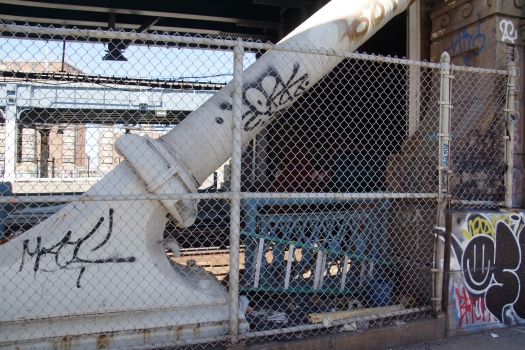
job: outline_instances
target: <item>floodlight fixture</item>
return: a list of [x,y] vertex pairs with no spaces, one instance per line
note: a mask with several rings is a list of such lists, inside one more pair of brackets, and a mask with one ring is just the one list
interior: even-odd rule
[[106,61],[127,61],[127,59],[123,54],[125,50],[128,47],[122,41],[116,42],[115,43],[113,40],[108,43],[108,50],[106,50],[106,54],[102,59]]

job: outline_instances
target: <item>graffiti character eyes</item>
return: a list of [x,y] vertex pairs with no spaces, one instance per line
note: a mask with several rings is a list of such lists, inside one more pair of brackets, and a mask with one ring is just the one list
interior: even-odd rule
[[479,294],[483,293],[490,285],[492,278],[492,272],[491,270],[494,266],[494,242],[491,237],[483,235],[479,235],[471,239],[463,253],[462,264],[466,271],[465,276],[465,281],[472,293]]

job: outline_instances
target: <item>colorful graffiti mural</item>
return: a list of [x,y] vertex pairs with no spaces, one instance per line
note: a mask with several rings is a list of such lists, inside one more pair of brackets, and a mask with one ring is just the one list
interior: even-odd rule
[[503,213],[484,211],[486,212],[454,212],[449,218],[452,223],[450,246],[449,303],[449,329],[473,327],[499,323],[506,324],[525,323],[525,255],[525,212]]

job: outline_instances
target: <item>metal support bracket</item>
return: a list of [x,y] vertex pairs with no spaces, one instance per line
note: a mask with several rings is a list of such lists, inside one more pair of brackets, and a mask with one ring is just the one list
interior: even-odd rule
[[447,101],[439,101],[438,103],[442,108],[446,108],[453,109],[453,105],[452,105]]

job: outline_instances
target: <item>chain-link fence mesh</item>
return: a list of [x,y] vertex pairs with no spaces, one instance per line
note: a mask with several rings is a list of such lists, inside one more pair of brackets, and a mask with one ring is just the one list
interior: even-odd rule
[[[360,318],[374,314],[428,306],[431,294],[429,269],[432,265],[432,229],[436,213],[435,201],[418,198],[400,199],[395,195],[412,194],[431,194],[437,191],[435,178],[437,142],[427,137],[437,133],[439,111],[434,95],[439,92],[439,81],[436,69],[362,59],[346,59],[314,86],[244,149],[247,191],[275,193],[271,199],[254,197],[246,201],[245,258],[241,292],[249,299],[252,312],[247,315],[252,331],[286,328],[317,334],[345,329],[363,329],[369,326],[424,315],[416,312],[408,316],[367,320]],[[318,194],[354,193],[356,198],[342,199]],[[337,327],[326,328],[336,320],[358,318]],[[418,85],[410,91],[409,76],[417,77]],[[268,154],[269,162],[263,163],[256,157],[262,152]],[[277,193],[309,193],[301,198]],[[255,88],[264,92],[264,80]]]
[[[275,339],[355,330],[428,316],[431,310],[434,233],[437,211],[440,77],[438,64],[300,48],[282,48],[264,44],[217,39],[95,31],[88,35],[66,30],[5,26],[0,45],[1,96],[4,168],[1,234],[2,343],[11,346],[61,346],[82,348],[200,346]],[[450,200],[480,202],[491,208],[504,199],[504,109],[506,76],[501,72],[456,72],[452,87]],[[228,82],[252,64],[243,74],[240,95]],[[235,72],[233,46],[242,45],[243,52]]]
[[452,172],[449,185],[452,206],[456,208],[495,208],[502,205],[505,200],[505,189],[504,176],[506,172],[505,145],[506,128],[505,119],[506,89],[507,77],[503,75],[473,73],[475,72],[454,72],[455,78],[452,82],[451,141],[451,168]]

